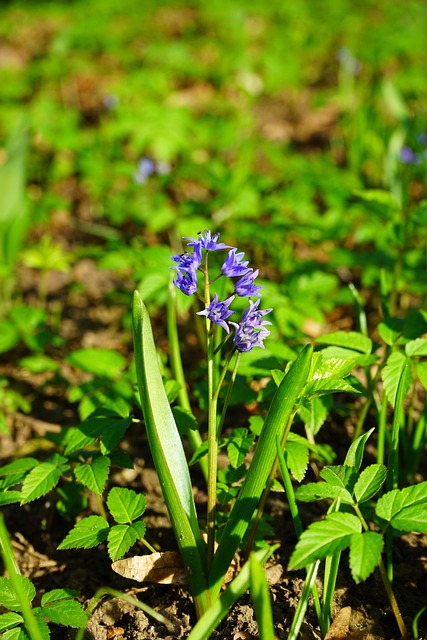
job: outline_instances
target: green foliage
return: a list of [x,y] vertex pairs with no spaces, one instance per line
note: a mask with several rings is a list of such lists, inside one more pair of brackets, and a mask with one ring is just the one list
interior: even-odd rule
[[142,494],[138,494],[131,489],[115,487],[110,490],[107,497],[107,505],[112,517],[117,524],[110,526],[104,517],[94,515],[85,517],[77,523],[57,548],[61,550],[70,549],[86,549],[95,547],[107,540],[108,553],[112,561],[118,560],[139,540],[143,540],[146,529],[145,523],[139,520],[146,508],[146,497]]

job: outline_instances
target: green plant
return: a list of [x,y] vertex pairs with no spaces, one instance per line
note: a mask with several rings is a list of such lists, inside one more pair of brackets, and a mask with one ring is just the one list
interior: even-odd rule
[[289,563],[290,570],[306,567],[326,559],[325,582],[321,625],[322,629],[328,629],[330,610],[341,553],[348,546],[351,572],[356,583],[363,581],[378,567],[388,597],[401,633],[404,638],[409,637],[381,556],[388,531],[394,535],[410,531],[427,532],[427,482],[401,489],[394,489],[385,493],[374,502],[375,497],[386,480],[387,470],[383,464],[371,464],[361,471],[364,446],[370,433],[368,432],[352,443],[343,465],[326,466],[319,472],[324,482],[309,483],[298,488],[296,492],[296,500],[307,501],[330,499],[332,503],[325,518],[310,525],[300,536]]

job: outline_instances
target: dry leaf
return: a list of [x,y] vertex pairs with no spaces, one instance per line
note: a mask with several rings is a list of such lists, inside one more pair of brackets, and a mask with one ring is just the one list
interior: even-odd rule
[[123,577],[135,580],[139,582],[153,582],[163,584],[172,584],[181,585],[186,583],[186,577],[179,552],[158,552],[150,555],[136,556],[129,558],[118,560],[112,563],[112,569]]

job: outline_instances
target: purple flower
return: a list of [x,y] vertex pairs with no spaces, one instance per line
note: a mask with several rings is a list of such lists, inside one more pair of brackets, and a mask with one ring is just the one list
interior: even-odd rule
[[229,309],[229,306],[234,299],[235,295],[231,296],[222,302],[218,302],[218,297],[216,293],[214,298],[210,304],[205,310],[198,312],[198,315],[204,315],[215,324],[221,325],[228,334],[229,332],[229,326],[225,321],[228,317],[234,313],[234,311]]
[[225,261],[222,266],[221,270],[223,274],[229,277],[239,277],[245,274],[249,271],[248,265],[248,261],[242,262],[244,256],[243,252],[236,254],[237,248],[232,248],[229,252]]
[[240,297],[247,296],[260,296],[259,290],[264,287],[253,284],[255,279],[259,273],[259,269],[254,272],[251,268],[243,277],[238,280],[235,284],[234,292]]
[[195,253],[191,254],[184,252],[183,254],[172,256],[172,260],[178,263],[178,267],[170,267],[172,268],[176,268],[179,270],[186,270],[191,269],[196,270],[200,266],[200,262],[199,257]]
[[141,185],[146,183],[149,177],[155,174],[155,170],[156,170],[154,161],[150,158],[144,157],[139,160],[137,170],[134,174],[134,179],[136,183]]
[[260,310],[258,309],[260,301],[259,297],[256,302],[249,300],[249,307],[244,311],[241,322],[242,323],[255,328],[262,328],[266,325],[272,323],[261,319],[273,310],[271,308],[264,310]]
[[242,322],[239,324],[233,322],[229,322],[236,327],[236,332],[234,336],[233,341],[238,351],[243,352],[247,352],[251,350],[255,347],[265,348],[263,343],[264,339],[270,335],[270,332],[266,329],[262,329],[258,330],[252,326]]
[[400,157],[401,161],[405,164],[415,164],[418,162],[419,158],[417,154],[413,151],[411,147],[407,146],[404,146],[401,151],[400,153]]
[[201,250],[204,249],[210,251],[232,248],[230,246],[218,241],[220,234],[216,233],[212,235],[210,231],[206,230],[202,232],[198,232],[199,239],[189,238],[184,238],[191,241],[186,245],[194,247],[194,252],[197,253],[201,261]]
[[186,295],[191,296],[196,292],[197,288],[197,275],[195,270],[190,268],[191,269],[178,268],[177,275],[173,282],[174,285]]

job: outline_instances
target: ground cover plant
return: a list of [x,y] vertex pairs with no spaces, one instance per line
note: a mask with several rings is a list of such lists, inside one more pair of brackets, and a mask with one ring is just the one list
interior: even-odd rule
[[427,511],[426,445],[427,431],[426,185],[427,156],[425,98],[427,13],[423,3],[279,2],[157,2],[78,0],[68,3],[9,0],[0,5],[0,547],[4,572],[0,579],[0,636],[10,639],[109,638],[427,638],[426,585]]

